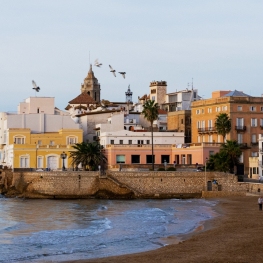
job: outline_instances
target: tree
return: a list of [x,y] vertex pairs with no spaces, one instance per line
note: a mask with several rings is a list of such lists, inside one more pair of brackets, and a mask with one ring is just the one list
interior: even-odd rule
[[159,106],[157,102],[156,104],[154,100],[147,100],[143,106],[143,110],[142,113],[146,119],[150,122],[151,131],[152,147],[152,169],[154,172],[154,159],[153,142],[153,122],[158,119],[158,112]]
[[226,135],[231,131],[231,120],[227,114],[225,113],[221,113],[216,116],[215,124],[215,128],[218,134],[222,135],[223,139],[223,142],[225,142]]
[[72,146],[75,150],[70,152],[70,156],[72,159],[72,165],[75,167],[81,164],[84,170],[87,170],[87,168],[90,170],[96,170],[98,166],[99,165],[107,163],[107,159],[102,151],[103,148],[99,143],[95,142],[90,143],[86,142],[81,142],[83,143],[78,143]]
[[220,151],[214,155],[210,156],[210,157],[207,163],[207,169],[211,170],[215,170],[219,171],[226,172],[234,173],[234,167],[239,164],[239,159],[242,153],[242,152],[239,145],[238,145],[237,141],[227,140],[227,142],[221,145]]

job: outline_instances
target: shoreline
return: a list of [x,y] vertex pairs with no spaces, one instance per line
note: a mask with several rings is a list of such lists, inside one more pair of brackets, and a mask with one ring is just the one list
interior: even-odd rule
[[118,256],[114,256],[102,258],[78,260],[63,261],[63,263],[139,263],[161,263],[172,262],[179,263],[200,262],[204,263],[219,262],[238,262],[242,263],[249,262],[262,262],[263,254],[263,249],[260,248],[263,241],[263,211],[259,211],[257,203],[258,196],[245,196],[243,197],[216,198],[210,200],[215,200],[219,201],[217,205],[214,209],[218,215],[208,220],[204,221],[203,227],[193,232],[175,237],[175,243],[153,250],[132,254],[127,254]]

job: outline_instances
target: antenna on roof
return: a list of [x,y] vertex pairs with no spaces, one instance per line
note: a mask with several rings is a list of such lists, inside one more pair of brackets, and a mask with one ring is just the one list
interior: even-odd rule
[[193,77],[192,79],[192,91],[193,89]]
[[89,65],[90,63],[90,50],[89,52]]

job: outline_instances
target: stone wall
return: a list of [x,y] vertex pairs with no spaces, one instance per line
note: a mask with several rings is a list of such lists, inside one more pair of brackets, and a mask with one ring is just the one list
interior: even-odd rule
[[18,172],[2,174],[1,183],[6,186],[7,191],[3,192],[7,196],[16,196],[32,198],[137,198],[163,198],[178,197],[182,198],[195,197],[200,197],[205,195],[205,182],[209,181],[212,188],[209,192],[218,193],[218,196],[235,195],[243,195],[247,193],[261,193],[263,190],[263,184],[242,183],[237,181],[237,177],[231,174],[215,172],[183,172],[173,171],[169,172],[159,171],[124,172],[120,171],[108,171],[107,175],[102,177],[98,172],[73,172],[67,171],[63,172]]

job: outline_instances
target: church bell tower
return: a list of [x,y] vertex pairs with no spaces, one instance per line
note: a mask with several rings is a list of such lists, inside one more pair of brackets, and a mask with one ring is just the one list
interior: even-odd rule
[[92,96],[93,100],[97,102],[98,104],[100,101],[100,84],[99,84],[97,79],[94,75],[94,73],[92,70],[92,66],[90,63],[90,68],[87,76],[84,80],[84,82],[85,83],[81,84],[81,93],[87,93],[91,98]]

